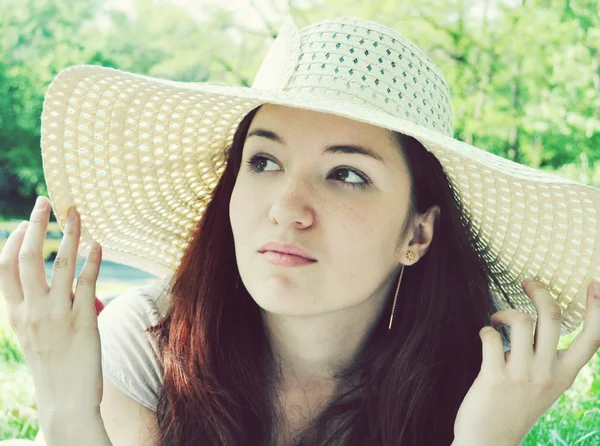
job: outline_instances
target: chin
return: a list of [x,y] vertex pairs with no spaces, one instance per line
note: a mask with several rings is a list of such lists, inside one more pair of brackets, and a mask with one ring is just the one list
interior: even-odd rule
[[248,290],[250,295],[254,301],[260,308],[266,312],[283,316],[307,316],[307,305],[307,301],[299,296],[294,295],[292,291],[279,287],[273,287],[270,289],[265,289],[269,287],[263,282],[260,287],[261,288],[258,292]]

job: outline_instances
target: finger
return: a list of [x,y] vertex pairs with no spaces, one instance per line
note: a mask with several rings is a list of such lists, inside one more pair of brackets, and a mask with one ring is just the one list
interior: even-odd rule
[[99,273],[102,255],[102,250],[100,245],[95,240],[92,244],[91,250],[87,257],[79,276],[77,282],[73,304],[73,310],[79,313],[95,313],[96,284]]
[[78,248],[80,239],[80,220],[78,212],[74,209],[70,208],[67,214],[67,222],[59,249],[53,265],[53,271],[50,294],[56,305],[70,309],[72,305],[73,285],[75,274]]
[[0,292],[4,297],[9,307],[17,307],[23,300],[23,291],[19,274],[19,270],[18,257],[28,223],[27,221],[23,221],[19,225],[9,236],[0,254]]
[[502,339],[500,335],[494,327],[486,326],[481,329],[479,333],[482,343],[482,371],[492,374],[504,371],[506,365]]
[[520,373],[529,373],[533,359],[533,325],[534,321],[533,317],[526,313],[513,309],[508,309],[494,313],[491,317],[491,322],[495,325],[506,325],[510,327],[511,353],[506,365],[512,369]]
[[549,364],[557,359],[557,351],[561,328],[561,322],[563,318],[561,309],[544,286],[535,281],[523,284],[523,289],[530,298],[536,308],[538,315],[535,332],[534,350],[536,359],[540,360],[544,363]]
[[567,368],[574,378],[587,362],[588,363],[600,347],[600,293],[594,291],[592,284],[589,285],[587,292],[586,309],[583,327],[580,333],[574,339],[568,348],[559,352],[559,359],[563,368]]
[[49,288],[46,278],[45,266],[42,251],[48,225],[50,205],[47,198],[40,196],[36,202],[36,206],[32,212],[19,254],[19,269],[20,277],[23,289],[24,300],[33,299],[39,299],[47,296]]

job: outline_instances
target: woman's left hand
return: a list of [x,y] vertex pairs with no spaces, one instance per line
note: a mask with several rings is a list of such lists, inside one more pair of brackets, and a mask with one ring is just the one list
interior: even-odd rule
[[537,309],[538,318],[535,330],[535,341],[532,326],[535,320],[528,314],[512,309],[497,312],[492,315],[492,324],[510,326],[511,350],[505,353],[500,335],[494,327],[485,326],[480,332],[482,343],[483,357],[481,370],[465,397],[458,411],[454,427],[455,440],[452,444],[458,446],[492,444],[496,446],[519,445],[538,420],[573,383],[580,370],[588,363],[600,346],[600,292],[595,292],[592,284],[588,287],[584,327],[567,349],[557,351],[562,317],[561,310],[543,285],[534,281],[523,284],[523,288]]

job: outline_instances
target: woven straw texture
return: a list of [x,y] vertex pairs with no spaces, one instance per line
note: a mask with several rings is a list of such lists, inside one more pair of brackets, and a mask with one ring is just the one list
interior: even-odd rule
[[[453,139],[450,93],[441,71],[421,50],[393,30],[368,21],[350,18],[337,18],[313,24],[299,31],[289,18],[263,61],[252,88],[206,83],[179,83],[96,66],[74,66],[59,73],[47,90],[42,117],[42,151],[45,175],[53,210],[64,228],[67,208],[75,205],[81,214],[83,229],[80,254],[87,255],[92,238],[103,246],[104,259],[126,264],[164,277],[178,266],[192,229],[200,217],[225,165],[224,154],[241,119],[252,109],[264,103],[280,104],[343,116],[414,136],[439,159],[447,174],[467,225],[477,240],[476,247],[495,274],[517,309],[536,317],[536,310],[519,285],[524,278],[534,278],[545,285],[563,310],[562,335],[571,332],[583,321],[587,287],[592,280],[600,280],[600,190],[547,174],[507,160]],[[496,288],[492,288],[501,308],[509,308]]]

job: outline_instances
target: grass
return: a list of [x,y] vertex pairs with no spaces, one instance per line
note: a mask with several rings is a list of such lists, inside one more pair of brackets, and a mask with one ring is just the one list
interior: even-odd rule
[[39,429],[33,384],[30,370],[23,356],[15,335],[8,323],[4,310],[4,300],[0,296],[0,424],[0,440],[15,438],[34,439]]
[[[5,307],[5,300],[0,293],[0,441],[8,439],[34,439],[39,429],[39,424],[33,382],[30,369],[23,355],[15,334],[8,322]],[[117,295],[131,288],[139,285],[140,281],[131,282],[120,280],[116,282],[104,281],[97,284],[97,296],[103,301],[108,302]]]
[[[600,445],[600,353],[597,352],[593,359],[579,373],[572,387],[564,393],[531,430],[522,445],[527,446],[595,446]],[[4,300],[0,295],[0,440],[15,438],[34,439],[39,429],[34,391],[30,370],[26,363],[13,331],[8,324],[4,309]],[[123,282],[98,285],[97,294],[103,301],[105,296],[113,296],[131,288],[134,284]],[[559,348],[566,348],[577,333],[561,338]]]

